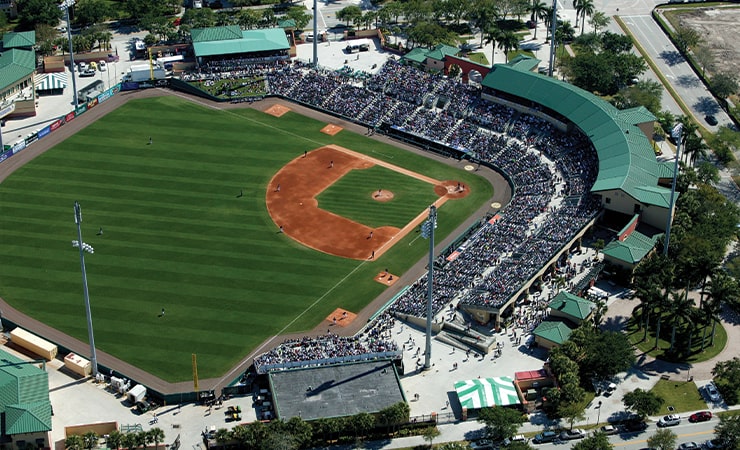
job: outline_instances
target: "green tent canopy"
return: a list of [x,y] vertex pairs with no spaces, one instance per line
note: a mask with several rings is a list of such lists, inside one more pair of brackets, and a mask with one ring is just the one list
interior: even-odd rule
[[459,381],[454,384],[460,403],[463,407],[470,409],[479,409],[484,407],[503,406],[519,404],[520,401],[513,383],[513,377],[499,377]]

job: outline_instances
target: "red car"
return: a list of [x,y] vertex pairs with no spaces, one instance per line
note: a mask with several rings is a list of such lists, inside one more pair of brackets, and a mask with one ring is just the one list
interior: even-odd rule
[[708,421],[712,419],[712,413],[709,411],[701,411],[691,415],[688,420],[693,423],[694,422],[701,422]]

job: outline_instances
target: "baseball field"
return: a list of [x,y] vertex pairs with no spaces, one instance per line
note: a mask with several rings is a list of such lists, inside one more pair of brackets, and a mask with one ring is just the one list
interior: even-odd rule
[[[290,111],[278,118],[253,109],[218,110],[170,96],[130,101],[23,166],[0,184],[0,230],[4,239],[0,251],[0,296],[15,308],[82,341],[87,339],[78,252],[70,243],[77,237],[73,214],[74,201],[81,203],[83,239],[95,249],[85,257],[97,347],[169,382],[191,380],[191,354],[197,354],[200,378],[219,377],[270,336],[309,330],[321,324],[337,307],[358,313],[387,287],[372,278],[386,268],[400,276],[425,255],[429,243],[420,237],[415,222],[431,202],[439,202],[438,240],[443,238],[492,196],[492,187],[483,178],[344,129],[333,135],[321,131],[327,124]],[[439,182],[464,184],[466,195],[453,195],[442,202]],[[331,228],[337,220],[354,227],[339,231]]]

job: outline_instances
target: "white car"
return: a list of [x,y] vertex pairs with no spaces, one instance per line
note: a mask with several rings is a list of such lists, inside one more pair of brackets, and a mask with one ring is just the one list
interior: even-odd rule
[[657,424],[660,428],[661,427],[675,426],[680,424],[681,420],[680,416],[673,414],[669,415],[667,415],[660,419]]
[[105,61],[104,60],[100,60],[98,63],[98,67],[99,71],[104,72],[107,70],[107,65]]
[[705,387],[707,394],[711,401],[716,402],[717,402],[721,401],[721,397],[719,392],[714,384],[710,382]]

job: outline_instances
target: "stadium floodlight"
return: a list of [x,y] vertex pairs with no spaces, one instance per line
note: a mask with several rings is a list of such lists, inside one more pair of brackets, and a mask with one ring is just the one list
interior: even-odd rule
[[428,219],[421,225],[421,233],[423,238],[428,239],[430,244],[429,251],[428,273],[427,284],[427,310],[426,333],[425,360],[424,369],[427,370],[431,368],[431,347],[432,315],[433,286],[434,254],[434,231],[437,226],[436,220],[437,218],[436,207],[432,204],[429,209],[429,214]]
[[67,27],[67,34],[69,46],[70,64],[70,70],[72,77],[73,93],[74,103],[75,109],[79,105],[78,93],[76,87],[75,66],[73,52],[73,44],[71,32],[71,25],[69,13],[69,8],[75,5],[75,0],[64,0],[59,4],[59,8],[65,11],[66,17]]
[[92,373],[93,378],[98,376],[98,369],[92,322],[88,288],[87,281],[84,254],[86,252],[93,254],[94,250],[93,247],[83,242],[81,231],[81,225],[82,219],[81,208],[79,202],[75,201],[74,206],[74,217],[77,227],[78,239],[71,242],[74,248],[79,248],[80,260],[82,276],[83,290],[86,313],[91,359]]

